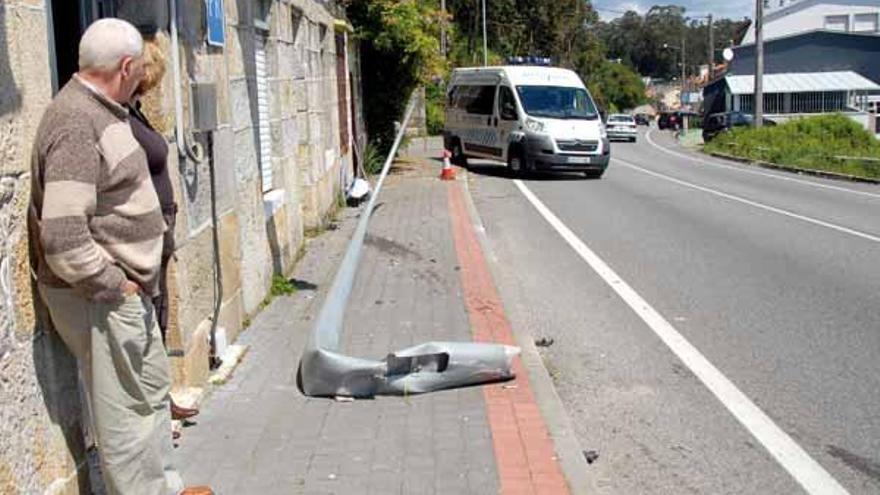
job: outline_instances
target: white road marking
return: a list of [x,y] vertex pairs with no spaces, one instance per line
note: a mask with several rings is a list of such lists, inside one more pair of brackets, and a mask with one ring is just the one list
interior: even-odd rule
[[880,199],[880,194],[863,191],[836,186],[790,177],[783,175],[764,172],[702,159],[697,157],[675,151],[658,144],[651,137],[652,129],[645,134],[646,140],[653,146],[669,154],[711,166],[733,170],[738,172],[762,176],[806,185],[819,188],[844,192],[873,198]]
[[754,201],[675,178],[656,172],[649,170],[618,158],[614,158],[614,160],[628,167],[642,172],[680,185],[698,190],[727,199],[738,202],[757,208],[786,216],[857,237],[873,242],[880,243],[880,237],[870,234],[831,223]]
[[667,346],[703,383],[727,409],[802,487],[810,494],[847,494],[846,489],[812,458],[784,431],[728,379],[691,344],[658,312],[618,275],[537,198],[521,180],[514,180],[516,186],[544,218],[578,254],[621,298],[653,331]]

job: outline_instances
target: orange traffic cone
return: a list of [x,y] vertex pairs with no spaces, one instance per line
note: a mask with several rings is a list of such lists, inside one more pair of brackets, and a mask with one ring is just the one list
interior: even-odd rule
[[455,170],[452,166],[450,160],[451,154],[448,150],[444,150],[442,155],[443,157],[443,168],[440,176],[441,180],[455,180]]

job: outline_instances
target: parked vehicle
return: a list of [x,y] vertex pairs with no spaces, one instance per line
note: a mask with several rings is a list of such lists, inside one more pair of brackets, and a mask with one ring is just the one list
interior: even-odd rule
[[658,119],[658,129],[662,130],[669,129],[677,129],[680,124],[678,117],[675,112],[661,112]]
[[606,124],[607,133],[610,140],[625,140],[636,143],[638,132],[635,119],[631,115],[623,114],[613,114],[608,117]]
[[634,116],[634,119],[637,125],[648,126],[650,125],[650,118],[647,114],[641,113],[639,113]]
[[[709,142],[720,133],[729,131],[733,127],[754,126],[754,119],[753,115],[740,112],[724,112],[720,113],[711,114],[704,119],[703,129],[702,133],[704,142]],[[768,126],[776,125],[776,123],[767,119],[763,119],[763,125]]]
[[444,145],[452,151],[454,162],[464,165],[469,157],[487,158],[505,161],[512,172],[517,174],[537,170],[582,172],[585,176],[598,178],[604,173],[610,158],[610,147],[605,128],[593,99],[579,76],[573,71],[559,68],[527,66],[494,67],[455,69],[452,74],[447,95],[446,123],[444,130]]

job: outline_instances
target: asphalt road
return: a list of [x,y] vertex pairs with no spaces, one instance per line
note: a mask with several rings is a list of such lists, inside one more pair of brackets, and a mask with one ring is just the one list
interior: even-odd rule
[[[880,493],[880,186],[811,178],[736,164],[683,151],[666,134],[653,130],[650,144],[643,133],[636,144],[614,143],[610,168],[601,180],[582,180],[575,176],[538,176],[521,183],[626,284],[761,412],[827,476],[851,493]],[[542,353],[574,423],[582,448],[600,453],[590,472],[598,493],[642,493],[773,494],[804,493],[803,481],[816,473],[801,464],[784,465],[769,452],[780,446],[747,428],[728,403],[700,378],[702,372],[679,357],[641,315],[562,238],[499,164],[472,160],[469,177],[471,192],[487,233],[501,293],[512,323],[537,337],[553,337],[554,344]]]

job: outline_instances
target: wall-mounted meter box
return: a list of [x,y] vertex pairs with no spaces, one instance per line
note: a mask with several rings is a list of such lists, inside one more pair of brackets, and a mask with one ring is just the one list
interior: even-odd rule
[[191,87],[192,89],[192,110],[193,130],[199,132],[214,131],[217,127],[217,105],[216,84],[212,83],[193,83]]

